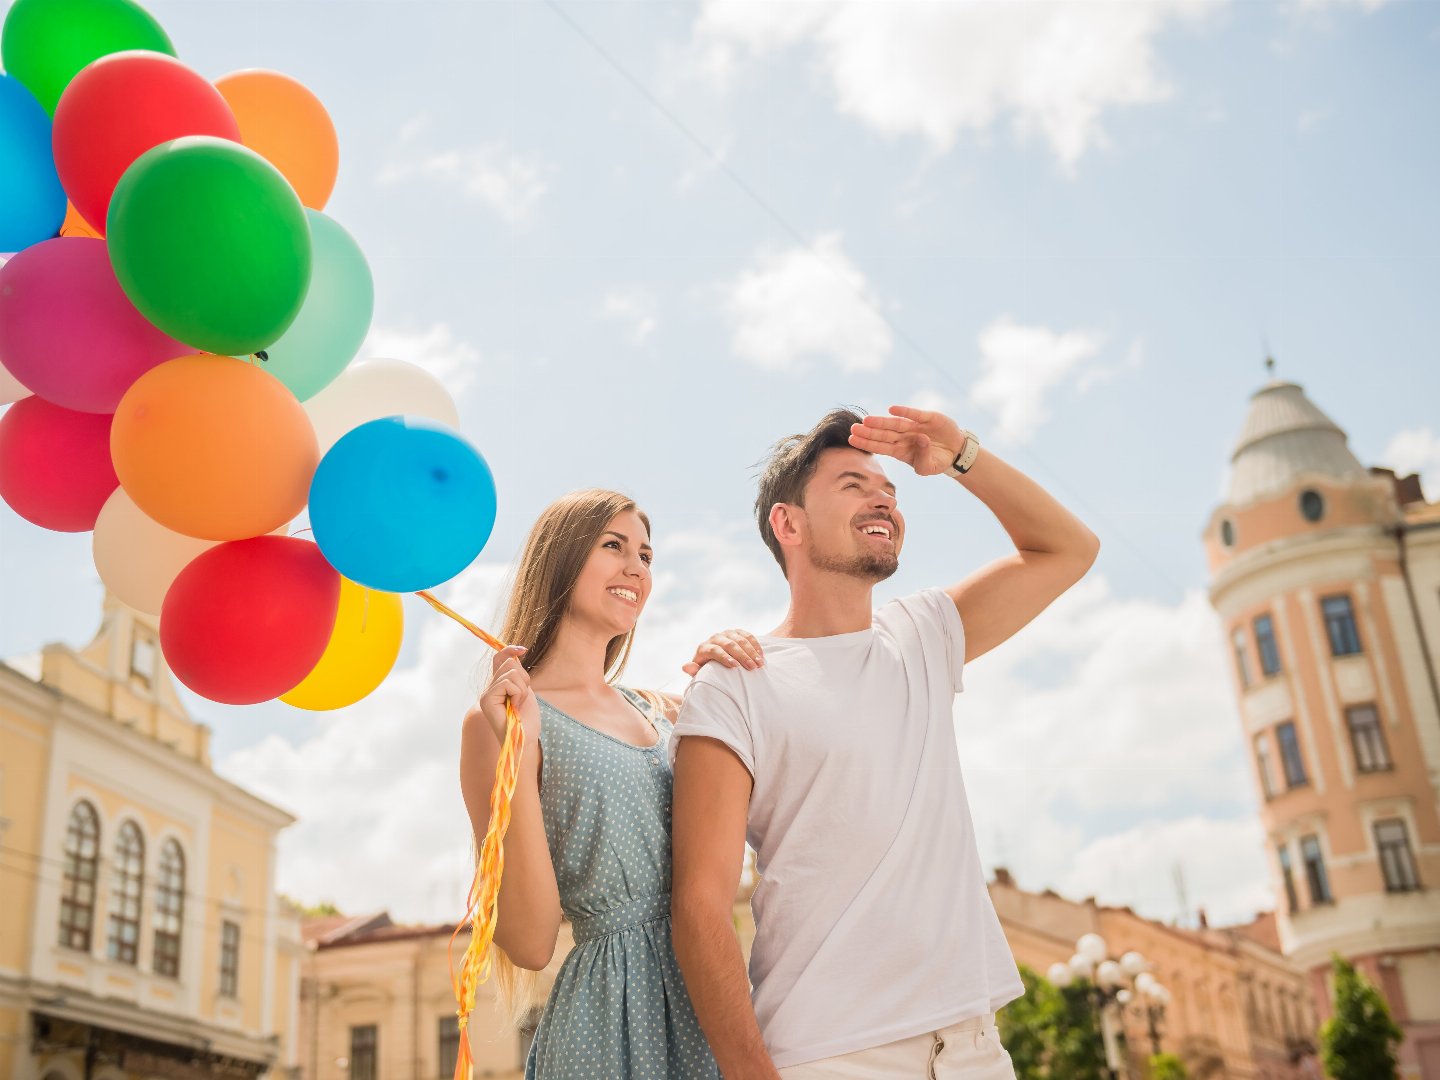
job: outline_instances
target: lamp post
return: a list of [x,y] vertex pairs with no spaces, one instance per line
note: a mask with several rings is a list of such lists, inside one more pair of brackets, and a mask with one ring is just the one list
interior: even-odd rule
[[1108,958],[1108,946],[1100,934],[1086,933],[1076,943],[1076,951],[1069,962],[1052,964],[1047,974],[1053,985],[1063,988],[1078,980],[1086,980],[1088,995],[1098,1017],[1109,1080],[1120,1080],[1120,1058],[1117,1037],[1117,1022],[1119,1011],[1137,999],[1145,1011],[1149,1034],[1156,1054],[1160,1052],[1159,1022],[1170,994],[1148,970],[1150,963],[1137,951],[1128,951],[1118,961]]

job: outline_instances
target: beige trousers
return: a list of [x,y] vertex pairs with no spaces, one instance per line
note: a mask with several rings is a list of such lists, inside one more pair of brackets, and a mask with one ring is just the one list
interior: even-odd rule
[[1000,1042],[993,1014],[964,1021],[936,1032],[830,1058],[781,1069],[779,1074],[786,1080],[1015,1080],[1015,1073],[1008,1054]]

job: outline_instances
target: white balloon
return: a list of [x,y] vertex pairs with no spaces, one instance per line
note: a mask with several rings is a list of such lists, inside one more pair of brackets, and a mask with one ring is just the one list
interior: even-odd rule
[[314,426],[321,456],[349,430],[372,420],[399,415],[424,417],[454,428],[459,426],[458,410],[452,398],[437,378],[415,365],[394,359],[370,359],[350,365],[324,389],[302,403]]
[[215,546],[217,542],[188,537],[166,528],[144,514],[122,488],[117,488],[101,509],[94,528],[92,548],[96,568],[103,583],[125,604],[146,614],[159,615],[166,592],[182,569],[199,554]]
[[[103,583],[122,602],[141,612],[159,616],[167,590],[180,573],[193,559],[220,542],[193,538],[172,531],[145,515],[122,488],[117,488],[101,509],[93,532],[92,551],[96,568]],[[272,535],[287,535],[288,524],[276,530]]]

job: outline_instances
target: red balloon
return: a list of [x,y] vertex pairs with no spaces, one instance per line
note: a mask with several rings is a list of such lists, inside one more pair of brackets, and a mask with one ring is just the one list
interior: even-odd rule
[[161,143],[184,136],[208,135],[240,142],[239,126],[223,97],[209,82],[172,56],[148,51],[125,51],[105,56],[82,69],[68,85],[55,109],[52,142],[57,173],[71,202],[84,220],[103,233],[111,197],[122,174],[142,154]]
[[71,411],[34,396],[17,401],[0,419],[0,496],[15,512],[38,526],[60,532],[84,532],[94,528],[100,509],[119,484],[109,451],[112,415]]
[[223,543],[199,555],[183,569],[165,595],[160,622],[161,647],[169,667],[182,683],[205,698],[224,704],[253,704],[276,698],[300,684],[319,661],[329,641],[337,616],[341,586],[340,575],[327,563],[315,543],[290,537],[263,536]]

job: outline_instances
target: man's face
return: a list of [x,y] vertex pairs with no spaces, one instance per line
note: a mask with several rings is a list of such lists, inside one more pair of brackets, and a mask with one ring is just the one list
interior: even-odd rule
[[807,485],[804,508],[797,508],[807,522],[799,558],[807,558],[818,570],[848,574],[875,583],[886,579],[895,572],[904,537],[904,520],[898,510],[895,489],[873,455],[851,448],[831,448],[821,454],[815,474]]

